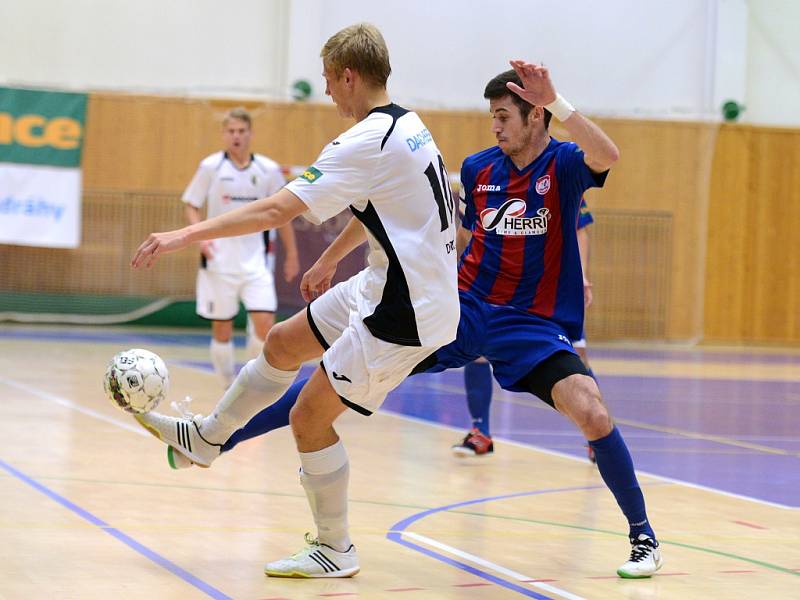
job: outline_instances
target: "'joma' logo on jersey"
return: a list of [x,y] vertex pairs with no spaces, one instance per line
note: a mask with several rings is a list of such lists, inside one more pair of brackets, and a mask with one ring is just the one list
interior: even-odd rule
[[475,193],[484,192],[488,192],[501,191],[501,185],[485,184],[478,184],[475,189]]
[[489,208],[482,211],[480,215],[481,226],[488,231],[494,231],[499,235],[512,235],[517,236],[526,235],[543,235],[547,233],[548,222],[550,217],[548,208],[543,207],[538,209],[536,216],[525,217],[527,207],[525,201],[516,198],[512,198],[503,203],[499,208]]

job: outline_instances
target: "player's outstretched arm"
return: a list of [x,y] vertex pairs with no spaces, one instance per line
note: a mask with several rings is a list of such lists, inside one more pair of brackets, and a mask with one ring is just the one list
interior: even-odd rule
[[160,255],[180,250],[195,242],[223,237],[231,237],[280,227],[307,210],[307,206],[296,196],[286,188],[282,188],[275,195],[257,200],[247,205],[210,219],[173,231],[151,234],[138,248],[131,262],[132,268],[150,267]]
[[352,218],[337,237],[312,266],[303,276],[300,287],[301,295],[305,301],[309,302],[329,289],[339,262],[366,240],[366,232],[358,219]]
[[610,168],[619,158],[619,149],[603,130],[589,119],[576,111],[568,102],[558,95],[550,78],[549,70],[542,65],[537,65],[520,60],[513,60],[509,62],[521,79],[523,88],[511,82],[507,84],[509,89],[531,104],[545,107],[560,121],[578,146],[583,150],[587,166],[596,172],[602,172]]

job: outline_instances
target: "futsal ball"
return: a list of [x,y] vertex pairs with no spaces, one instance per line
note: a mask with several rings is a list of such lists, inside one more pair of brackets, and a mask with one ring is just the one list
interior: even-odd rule
[[128,413],[142,414],[154,409],[167,394],[169,385],[168,370],[163,360],[155,353],[142,349],[131,349],[119,353],[112,358],[107,368],[104,379],[104,389],[111,402]]

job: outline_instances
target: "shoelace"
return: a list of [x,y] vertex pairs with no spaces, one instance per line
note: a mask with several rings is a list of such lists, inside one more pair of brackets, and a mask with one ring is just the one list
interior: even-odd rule
[[183,418],[189,420],[193,420],[194,414],[189,410],[189,406],[193,399],[189,396],[185,396],[184,400],[171,401],[171,407]]
[[631,553],[630,557],[629,562],[640,562],[649,556],[653,549],[653,547],[646,543],[638,543],[632,547]]
[[307,547],[299,551],[292,556],[292,558],[298,558],[303,555],[308,553],[313,550],[319,547],[320,545],[318,538],[313,537],[310,532],[306,532],[304,537]]

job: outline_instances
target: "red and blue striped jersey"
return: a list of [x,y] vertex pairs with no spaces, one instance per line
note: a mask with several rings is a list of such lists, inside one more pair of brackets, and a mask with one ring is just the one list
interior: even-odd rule
[[602,187],[608,173],[594,174],[584,162],[584,154],[575,143],[551,140],[545,150],[529,165],[521,170],[496,146],[466,158],[460,171],[465,207],[462,224],[473,236],[459,261],[459,289],[492,304],[513,306],[559,323],[573,339],[579,339],[583,325],[583,281],[576,235],[579,209],[584,191],[592,187]]

